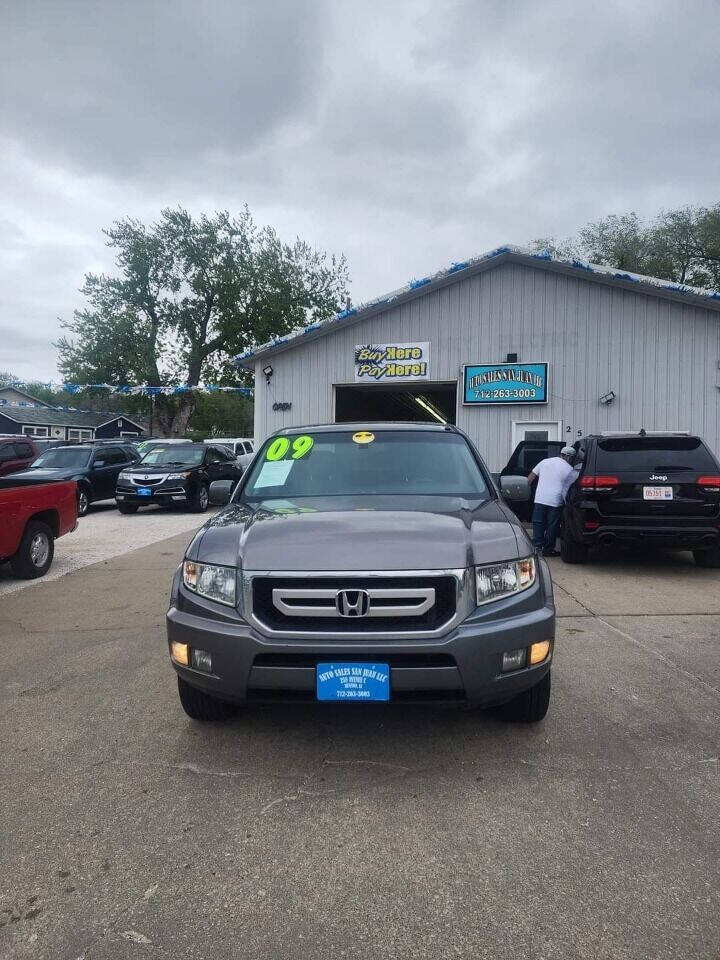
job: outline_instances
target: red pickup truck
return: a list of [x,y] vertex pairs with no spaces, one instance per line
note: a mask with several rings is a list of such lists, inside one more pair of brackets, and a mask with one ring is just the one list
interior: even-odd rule
[[0,562],[9,561],[15,575],[25,580],[44,576],[53,561],[55,539],[74,530],[77,526],[77,507],[76,484],[75,480],[42,483],[16,480],[10,475],[0,478]]

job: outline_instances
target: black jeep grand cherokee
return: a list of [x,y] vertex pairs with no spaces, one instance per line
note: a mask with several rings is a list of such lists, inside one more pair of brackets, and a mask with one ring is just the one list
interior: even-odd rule
[[209,484],[218,480],[238,481],[244,472],[230,450],[224,446],[201,443],[184,443],[154,447],[136,464],[120,473],[115,496],[119,511],[125,514],[136,513],[140,506],[155,504],[166,505],[186,505],[196,512],[206,512],[209,502]]
[[623,434],[588,436],[576,443],[578,478],[568,493],[561,531],[561,557],[567,563],[581,563],[587,560],[589,547],[595,546],[652,544],[680,550],[692,550],[697,565],[720,568],[720,464],[700,438],[677,433],[649,434],[642,431],[638,434]]

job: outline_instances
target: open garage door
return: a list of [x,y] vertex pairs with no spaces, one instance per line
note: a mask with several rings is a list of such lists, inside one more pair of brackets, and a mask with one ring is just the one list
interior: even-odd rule
[[424,383],[375,386],[357,385],[336,385],[335,390],[335,422],[388,421],[438,422],[452,424],[456,423],[456,382],[422,382]]

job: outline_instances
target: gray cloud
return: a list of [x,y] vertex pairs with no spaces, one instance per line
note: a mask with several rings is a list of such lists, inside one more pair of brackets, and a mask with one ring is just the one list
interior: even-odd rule
[[99,170],[121,178],[190,170],[215,150],[248,151],[280,124],[302,113],[315,83],[322,4],[284,0],[254,4],[220,0],[207,4],[186,0],[127,0],[121,3],[93,0],[31,0],[4,6],[0,85],[13,93],[4,106],[4,124],[21,140],[92,173]]
[[[194,211],[250,205],[258,220],[349,257],[356,301],[499,243],[573,232],[591,218],[632,209],[651,217],[663,207],[720,201],[720,61],[715,51],[720,9],[715,1],[582,4],[567,0],[552,4],[414,0],[346,2],[191,0],[25,0],[0,11],[0,84],[6,95],[0,108],[0,269],[4,281],[0,289],[0,369],[12,362],[21,374],[53,375],[58,318],[70,316],[85,271],[112,268],[100,229],[124,214],[151,220],[163,205],[182,203]],[[33,338],[33,348],[12,346],[13,329]]]

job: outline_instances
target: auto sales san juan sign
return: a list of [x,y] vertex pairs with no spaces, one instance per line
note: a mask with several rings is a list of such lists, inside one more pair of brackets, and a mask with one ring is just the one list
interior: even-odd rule
[[354,352],[355,382],[399,382],[430,379],[430,342],[415,342],[356,345]]
[[470,405],[515,404],[543,404],[548,402],[548,363],[512,363],[464,365],[464,383],[463,404]]

